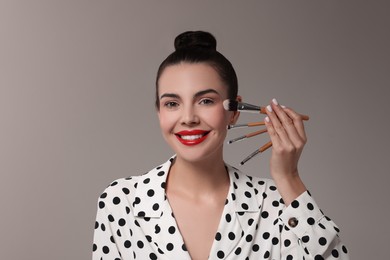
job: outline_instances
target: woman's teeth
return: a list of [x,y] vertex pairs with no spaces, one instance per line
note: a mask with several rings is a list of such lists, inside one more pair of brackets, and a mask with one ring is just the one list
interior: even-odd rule
[[204,136],[202,135],[182,135],[181,138],[185,140],[195,140],[200,138]]

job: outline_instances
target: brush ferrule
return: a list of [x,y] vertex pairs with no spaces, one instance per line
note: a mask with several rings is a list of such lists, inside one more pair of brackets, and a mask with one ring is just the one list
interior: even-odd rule
[[260,150],[259,149],[255,151],[246,157],[240,164],[243,165],[248,161],[258,154],[259,152],[260,154]]
[[234,143],[235,142],[240,141],[246,138],[246,136],[241,136],[230,140],[229,142],[228,140],[228,144]]
[[242,111],[254,112],[258,112],[262,109],[261,108],[260,106],[256,106],[251,104],[240,102],[238,102],[237,106],[237,110]]
[[239,128],[248,127],[248,124],[236,124],[234,125],[230,125],[229,124],[228,129]]

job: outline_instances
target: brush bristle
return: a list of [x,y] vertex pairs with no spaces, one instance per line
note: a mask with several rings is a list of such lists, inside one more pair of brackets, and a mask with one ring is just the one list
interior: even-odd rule
[[227,99],[223,101],[223,106],[225,110],[230,111],[237,111],[238,103],[237,101],[233,100],[232,100]]

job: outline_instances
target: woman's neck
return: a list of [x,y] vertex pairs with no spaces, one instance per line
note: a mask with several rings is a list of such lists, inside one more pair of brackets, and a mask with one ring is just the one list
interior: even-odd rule
[[168,175],[167,184],[167,189],[171,192],[183,194],[190,197],[196,198],[200,198],[204,196],[209,196],[215,193],[220,193],[223,189],[225,192],[229,185],[229,176],[222,158],[216,161],[215,158],[199,162],[190,162],[177,157],[176,157]]

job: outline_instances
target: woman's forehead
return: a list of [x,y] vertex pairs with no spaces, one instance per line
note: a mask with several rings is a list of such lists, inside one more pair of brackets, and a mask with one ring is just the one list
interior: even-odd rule
[[213,89],[221,95],[225,95],[227,91],[226,86],[220,78],[218,73],[213,67],[206,63],[180,63],[180,64],[169,66],[165,69],[160,78],[159,83],[159,90],[160,96],[163,92],[186,93],[195,93],[209,89]]

